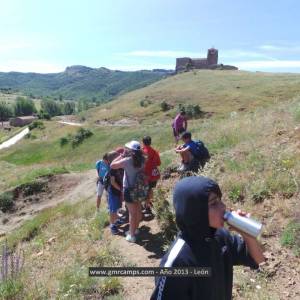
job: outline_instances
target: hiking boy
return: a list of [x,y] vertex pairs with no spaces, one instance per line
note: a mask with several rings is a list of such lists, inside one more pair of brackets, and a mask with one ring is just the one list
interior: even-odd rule
[[147,178],[148,186],[149,184],[149,189],[145,207],[145,216],[148,215],[152,215],[151,207],[153,206],[152,202],[153,196],[153,188],[155,188],[160,177],[160,173],[158,168],[161,164],[161,162],[159,154],[156,150],[151,147],[151,137],[149,136],[145,136],[142,141],[142,150],[146,157],[145,167],[144,171]]
[[[175,210],[176,220],[177,225],[180,231],[175,241],[168,252],[162,259],[160,267],[201,267],[210,268],[211,274],[207,277],[168,277],[162,276],[155,279],[156,286],[150,300],[171,300],[175,299],[186,300],[206,299],[213,300],[232,300],[233,265],[243,265],[257,270],[259,264],[265,260],[262,250],[256,239],[244,233],[240,232],[241,236],[232,234],[224,227],[224,215],[226,207],[221,200],[222,194],[218,184],[209,178],[201,176],[185,177],[176,184],[173,195],[173,202]],[[246,217],[246,214],[238,211],[239,214]]]
[[106,174],[109,170],[109,166],[108,155],[106,152],[103,156],[102,160],[97,161],[96,164],[97,176],[98,174],[97,183],[97,192],[96,207],[98,213],[99,211],[100,204],[101,202],[101,198],[104,190],[103,179]]
[[179,114],[177,114],[172,123],[173,133],[175,139],[175,143],[177,146],[178,141],[180,138],[180,134],[185,131],[187,130],[187,121],[186,114],[184,110],[181,110]]
[[197,143],[191,139],[192,136],[190,132],[186,131],[186,132],[182,133],[181,138],[183,140],[184,144],[177,147],[176,146],[175,152],[180,154],[182,160],[182,164],[181,165],[178,169],[178,171],[197,171],[199,168],[199,161],[196,159]]

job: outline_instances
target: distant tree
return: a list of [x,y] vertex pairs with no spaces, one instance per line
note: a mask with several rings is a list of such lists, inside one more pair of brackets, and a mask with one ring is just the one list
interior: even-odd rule
[[64,103],[64,108],[63,110],[64,114],[69,115],[74,114],[75,112],[75,103],[73,102],[68,102]]
[[63,97],[60,93],[59,97],[59,101],[62,101],[63,99]]
[[168,111],[171,107],[166,101],[164,101],[160,103],[161,110],[164,111]]
[[13,112],[9,105],[4,102],[0,102],[0,121],[2,122],[2,126],[3,126],[3,122],[8,120],[9,118],[13,116]]
[[91,102],[86,99],[81,99],[78,101],[77,112],[81,112],[87,110],[92,107],[94,106]]
[[16,116],[27,116],[32,115],[32,114],[37,112],[33,100],[22,97],[17,97],[15,105],[14,110]]
[[43,111],[43,112],[48,114],[52,117],[57,116],[62,114],[62,112],[61,105],[53,100],[43,100],[41,103],[41,107]]

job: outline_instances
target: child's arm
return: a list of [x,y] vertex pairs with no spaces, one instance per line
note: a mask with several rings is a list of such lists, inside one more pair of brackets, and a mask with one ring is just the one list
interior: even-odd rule
[[121,187],[119,185],[116,181],[115,176],[111,176],[111,185],[116,189],[120,191],[121,191]]
[[175,150],[176,153],[181,153],[189,151],[190,147],[189,146],[185,147],[179,146],[181,147],[177,147]]
[[246,244],[250,255],[254,260],[257,264],[259,264],[265,261],[265,258],[263,254],[263,251],[260,245],[257,240],[253,237],[247,234],[241,232],[241,234]]
[[[231,226],[230,227],[241,235],[245,243],[247,248],[247,252],[249,253],[251,257],[257,264],[258,265],[263,262],[265,261],[265,257],[264,257],[262,248],[260,244],[258,243],[257,239],[235,228]],[[241,211],[242,210],[237,210],[237,213],[242,216],[247,217],[251,216],[245,212]]]
[[119,169],[124,167],[124,161],[128,160],[127,159],[120,155],[121,156],[119,156],[113,160],[111,164],[110,163],[110,168],[113,169]]

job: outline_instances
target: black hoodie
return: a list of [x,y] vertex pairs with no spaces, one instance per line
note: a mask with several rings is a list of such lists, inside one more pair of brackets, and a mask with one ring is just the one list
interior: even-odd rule
[[155,280],[156,286],[150,300],[185,300],[189,299],[194,300],[198,299],[209,300],[227,300],[232,298],[232,291],[233,265],[244,265],[253,268],[258,267],[249,254],[245,243],[240,236],[232,235],[224,228],[217,230],[209,227],[208,212],[208,196],[211,191],[221,196],[221,192],[219,186],[211,179],[204,177],[198,177],[195,176],[182,179],[176,185],[174,190],[173,201],[175,209],[177,226],[180,230],[177,238],[174,242],[166,255],[162,259],[160,266],[165,267],[210,267],[212,272],[211,277],[157,277]]

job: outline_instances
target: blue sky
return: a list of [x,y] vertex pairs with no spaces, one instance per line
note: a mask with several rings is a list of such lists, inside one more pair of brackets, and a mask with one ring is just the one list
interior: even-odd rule
[[188,56],[193,57],[205,57],[207,49],[213,46],[219,49],[219,62],[226,64],[233,64],[244,70],[278,72],[300,72],[300,1],[292,0],[253,0],[249,1],[241,0],[126,0],[2,0],[0,14],[0,71],[61,72],[69,65],[84,65],[97,68],[103,66],[113,69],[130,70],[160,68],[174,69],[176,57]]

